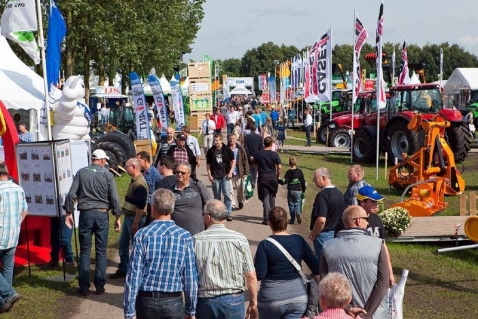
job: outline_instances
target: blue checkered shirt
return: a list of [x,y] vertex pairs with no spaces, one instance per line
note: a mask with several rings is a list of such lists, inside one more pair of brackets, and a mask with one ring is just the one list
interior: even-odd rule
[[125,318],[132,318],[135,314],[135,304],[138,291],[184,292],[186,314],[195,315],[196,309],[198,285],[198,277],[195,258],[193,239],[189,232],[179,227],[171,220],[156,220],[150,225],[141,229],[136,233],[125,284],[124,301],[123,305]]
[[146,180],[148,187],[148,192],[147,203],[150,204],[152,195],[154,192],[158,187],[159,182],[162,178],[157,168],[152,165],[151,165],[149,169],[143,173],[144,179]]
[[21,186],[18,185],[9,180],[5,181],[0,181],[0,250],[8,249],[17,246],[18,242],[21,224],[22,212],[26,212],[28,209],[24,191]]

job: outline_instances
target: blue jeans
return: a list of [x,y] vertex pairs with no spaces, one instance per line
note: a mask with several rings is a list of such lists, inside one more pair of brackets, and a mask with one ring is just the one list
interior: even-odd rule
[[258,307],[259,314],[259,318],[278,319],[297,319],[301,318],[304,313],[306,309],[307,305],[306,303],[290,303],[280,306],[262,308],[264,307]]
[[253,163],[249,160],[249,173],[253,187],[255,187],[257,178],[258,171],[253,167]]
[[287,197],[290,215],[291,217],[290,222],[295,222],[296,215],[300,215],[301,213],[302,205],[302,201],[301,196],[302,192],[297,190],[288,190],[288,197]]
[[266,194],[268,195],[265,195],[262,201],[263,205],[263,220],[268,222],[268,218],[271,208],[275,207],[275,199],[276,197],[271,194]]
[[311,125],[307,126],[304,127],[307,141],[307,145],[311,146]]
[[136,300],[135,311],[136,309],[136,319],[183,319],[184,317],[183,296],[167,298],[153,298],[138,296]]
[[[119,249],[120,263],[118,267],[121,272],[126,273],[129,263],[129,248],[134,238],[132,235],[131,230],[135,216],[136,215],[125,215],[125,216],[119,241]],[[142,216],[138,224],[138,230],[144,226],[146,220],[146,216]]]
[[214,178],[212,185],[212,187],[214,199],[221,200],[221,192],[224,197],[224,203],[227,209],[228,216],[229,214],[230,216],[232,209],[232,200],[233,196],[232,191],[232,184],[230,180],[226,177],[220,178]]
[[0,307],[4,305],[8,300],[16,294],[16,292],[12,287],[14,267],[14,259],[16,247],[12,247],[4,250],[0,250],[0,260],[2,264],[0,271]]
[[63,257],[66,262],[74,262],[71,242],[73,231],[73,229],[68,228],[65,223],[65,218],[64,214],[61,218],[53,217],[50,219],[51,223],[51,231],[50,236],[51,252],[50,250],[51,261],[59,262],[59,252],[61,248]]
[[221,319],[241,319],[245,318],[244,299],[244,295],[242,292],[241,294],[231,295],[233,294],[221,295],[216,297],[206,298],[198,298],[197,306],[196,311],[196,319],[206,319],[210,318]]
[[324,232],[321,232],[313,242],[315,253],[320,263],[323,249],[323,246],[325,242],[334,238],[334,231],[328,231]]
[[234,132],[235,124],[229,123],[231,124],[227,124],[227,137],[228,137]]
[[109,216],[107,212],[103,212],[96,210],[89,210],[85,211],[81,211],[79,217],[79,231],[80,257],[78,267],[78,276],[79,286],[81,290],[88,290],[90,286],[89,280],[90,272],[90,258],[92,243],[92,235],[95,234],[95,253],[96,265],[94,275],[94,284],[97,290],[103,288],[105,284],[105,279],[107,262],[106,251],[108,242]]

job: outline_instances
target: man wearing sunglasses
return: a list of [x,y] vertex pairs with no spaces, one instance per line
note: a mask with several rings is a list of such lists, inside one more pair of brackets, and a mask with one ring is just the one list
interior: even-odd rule
[[342,220],[346,228],[339,232],[335,238],[324,243],[320,264],[320,273],[322,279],[328,272],[339,272],[345,275],[351,283],[353,288],[352,297],[352,304],[356,307],[362,308],[368,313],[362,318],[389,318],[389,311],[387,293],[389,286],[388,282],[389,274],[389,270],[387,258],[387,250],[382,239],[370,236],[367,230],[369,217],[366,211],[360,206],[353,205],[348,207],[343,213]]
[[178,181],[169,189],[175,194],[175,203],[174,212],[172,216],[173,221],[180,227],[185,229],[194,235],[204,230],[205,226],[203,220],[202,212],[206,202],[210,199],[210,195],[205,185],[201,181],[191,178],[191,167],[189,163],[185,162],[182,162],[177,165],[175,172]]

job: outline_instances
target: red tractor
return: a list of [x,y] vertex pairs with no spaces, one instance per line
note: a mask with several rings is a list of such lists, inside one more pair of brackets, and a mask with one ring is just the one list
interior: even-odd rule
[[[402,159],[402,154],[413,154],[419,149],[424,136],[418,132],[409,130],[407,126],[413,116],[417,113],[421,113],[423,120],[431,120],[436,114],[440,114],[450,125],[446,130],[445,136],[454,154],[456,163],[464,161],[471,147],[472,137],[468,124],[459,111],[453,108],[444,108],[440,87],[435,84],[413,84],[390,87],[390,100],[386,107],[380,111],[380,148],[383,153],[387,153],[391,162],[395,158]],[[364,116],[361,127],[355,132],[352,150],[354,160],[358,162],[372,162],[376,159],[377,127],[377,113],[371,113]]]

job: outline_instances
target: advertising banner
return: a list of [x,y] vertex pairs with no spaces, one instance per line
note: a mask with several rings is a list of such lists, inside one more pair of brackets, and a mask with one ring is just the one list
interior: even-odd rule
[[148,81],[153,95],[155,106],[160,125],[162,135],[166,134],[166,130],[168,126],[168,111],[166,107],[166,103],[165,103],[163,91],[158,78],[155,75],[151,74],[148,77]]
[[132,72],[128,75],[130,76],[131,86],[134,107],[136,126],[136,133],[137,135],[136,139],[140,140],[143,139],[150,139],[150,129],[149,125],[148,112],[147,108],[142,84],[140,78],[136,72]]

